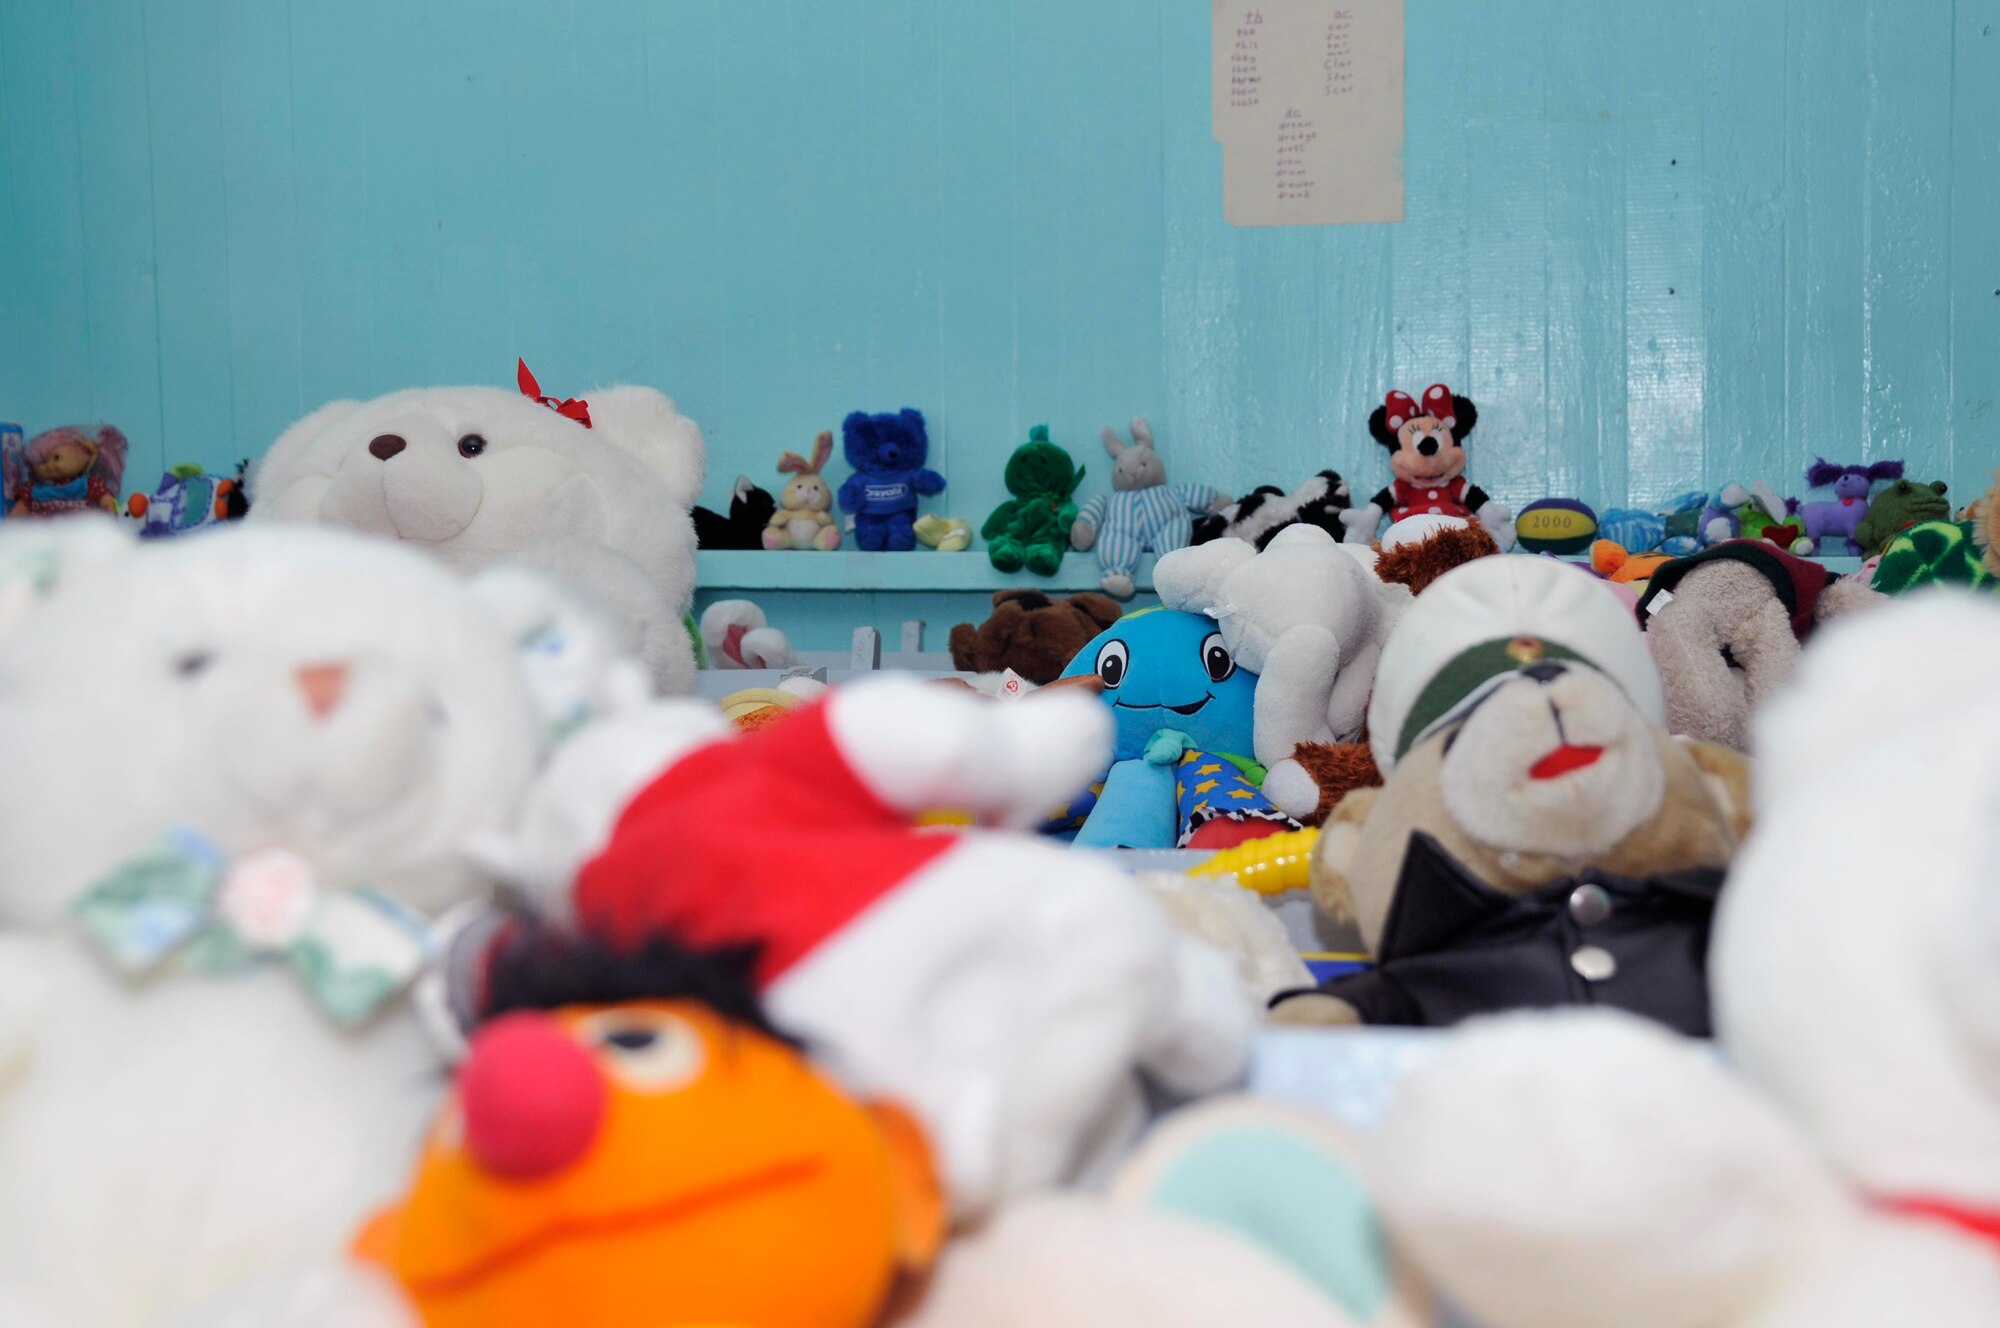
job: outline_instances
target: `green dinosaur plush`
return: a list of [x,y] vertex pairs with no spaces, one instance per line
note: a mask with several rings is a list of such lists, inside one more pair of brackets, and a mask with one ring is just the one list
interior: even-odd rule
[[1941,480],[1927,485],[1907,479],[1900,479],[1876,492],[1856,530],[1856,539],[1862,545],[1864,557],[1880,554],[1900,531],[1919,522],[1949,521],[1952,515],[1949,503],[1945,500],[1946,482]]
[[1047,425],[1036,425],[1030,432],[1030,440],[1014,451],[1005,469],[1005,483],[1014,497],[998,505],[981,528],[993,567],[1004,572],[1016,572],[1024,566],[1037,575],[1050,576],[1059,569],[1078,510],[1072,498],[1085,473],[1064,450],[1049,441]]
[[1878,592],[1898,594],[1927,586],[1940,584],[1995,589],[1994,577],[1983,561],[1976,522],[1924,521],[1892,535],[1873,574],[1872,585]]

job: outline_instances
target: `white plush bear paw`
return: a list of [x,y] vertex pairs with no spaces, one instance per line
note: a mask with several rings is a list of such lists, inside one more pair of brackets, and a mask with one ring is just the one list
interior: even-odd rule
[[1287,758],[1270,765],[1263,788],[1265,795],[1277,808],[1297,820],[1313,815],[1318,808],[1322,793],[1315,780],[1302,764],[1295,760]]
[[1101,580],[1101,587],[1106,594],[1121,601],[1130,599],[1136,594],[1136,586],[1132,576],[1125,573],[1107,573]]
[[1024,827],[1036,823],[1052,808],[1082,790],[1109,763],[1112,739],[1111,713],[1095,697],[1066,688],[1021,705],[1002,705],[967,692],[903,678],[859,683],[839,691],[830,703],[829,722],[838,745],[856,772],[884,802],[905,812],[960,811],[1007,826]]

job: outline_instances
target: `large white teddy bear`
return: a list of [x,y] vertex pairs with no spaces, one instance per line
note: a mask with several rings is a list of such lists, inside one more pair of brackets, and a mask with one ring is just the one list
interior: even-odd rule
[[534,772],[547,732],[512,636],[455,572],[400,546],[330,530],[244,526],[142,547],[72,520],[0,531],[0,600],[14,606],[0,626],[0,1240],[0,1311],[55,1328],[137,1328],[169,1322],[259,1274],[338,1251],[363,1215],[397,1188],[445,1081],[404,985],[425,954],[425,921],[484,891],[460,852],[466,837],[507,823]]
[[[1736,860],[1720,903],[1709,962],[1721,1056],[1636,1021],[1602,1012],[1512,1016],[1468,1028],[1400,1091],[1369,1170],[1404,1247],[1490,1328],[1872,1328],[1889,1324],[1960,1328],[2000,1323],[2000,703],[1991,686],[1991,662],[2000,652],[2000,608],[1939,593],[1824,632],[1806,653],[1799,674],[1758,718],[1757,827]],[[1829,714],[1870,716],[1865,733],[1826,722]]]
[[1342,544],[1320,527],[1297,523],[1280,531],[1261,552],[1246,540],[1221,539],[1162,555],[1155,570],[1155,585],[1165,606],[1212,617],[1238,665],[1259,675],[1254,712],[1254,755],[1272,771],[1265,790],[1282,809],[1298,816],[1310,812],[1319,802],[1319,787],[1291,757],[1299,744],[1350,742],[1362,729],[1384,642],[1412,598],[1405,586],[1386,584],[1373,574],[1371,550]]
[[622,626],[628,647],[646,663],[663,693],[688,694],[694,690],[694,647],[684,622],[694,593],[696,544],[690,513],[702,486],[706,459],[700,429],[666,395],[648,387],[618,386],[592,390],[583,401],[543,404],[524,368],[522,393],[478,386],[408,389],[369,401],[337,400],[290,426],[271,447],[249,478],[252,521],[325,522],[408,542],[467,572],[506,558],[553,573]]

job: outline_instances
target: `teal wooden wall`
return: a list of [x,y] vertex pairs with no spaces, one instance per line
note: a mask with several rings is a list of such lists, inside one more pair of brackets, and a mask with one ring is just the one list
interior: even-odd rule
[[82,416],[117,420],[138,442],[137,476],[180,458],[227,465],[324,400],[430,381],[507,383],[519,353],[561,394],[613,377],[662,385],[708,430],[715,499],[739,471],[775,484],[774,459],[854,407],[918,406],[932,419],[952,512],[978,519],[998,497],[1001,460],[1040,421],[1103,475],[1098,426],[1147,413],[1177,476],[1239,489],[1333,465],[1372,488],[1382,467],[1361,423],[1386,386],[1445,379],[1482,403],[1474,478],[1513,503],[1555,492],[1613,505],[1742,477],[1792,488],[1809,457],[1898,457],[1970,499],[2000,457],[1990,436],[2000,365],[2000,0],[1410,0],[1405,224],[1238,232],[1221,220],[1219,150],[1209,136],[1207,6],[1173,0],[0,0],[0,416],[33,428]]

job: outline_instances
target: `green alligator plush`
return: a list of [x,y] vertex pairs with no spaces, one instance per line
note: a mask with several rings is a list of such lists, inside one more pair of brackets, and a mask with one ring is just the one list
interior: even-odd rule
[[1943,496],[1948,488],[1943,480],[1925,484],[1907,479],[1900,479],[1876,492],[1870,499],[1868,508],[1856,530],[1856,539],[1861,544],[1864,557],[1874,556],[1883,552],[1897,533],[1920,522],[1950,521],[1952,516],[1950,505]]
[[998,505],[981,528],[993,567],[1003,572],[1016,572],[1023,567],[1045,577],[1058,571],[1079,509],[1072,499],[1085,474],[1065,451],[1049,441],[1047,425],[1036,425],[1030,432],[1030,440],[1014,451],[1005,469],[1005,483],[1014,497]]

